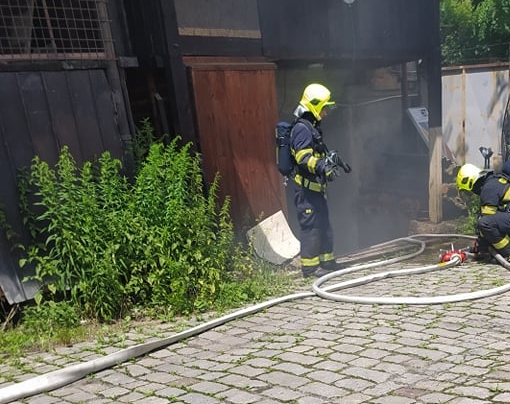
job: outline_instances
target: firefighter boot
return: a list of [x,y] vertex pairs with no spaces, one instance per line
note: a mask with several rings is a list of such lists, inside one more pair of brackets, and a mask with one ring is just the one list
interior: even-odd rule
[[331,272],[323,268],[319,267],[304,267],[306,268],[302,268],[302,273],[304,278],[312,277],[316,277],[319,278]]
[[329,272],[337,271],[343,269],[347,267],[344,264],[338,263],[334,260],[330,260],[330,261],[321,262],[321,267],[325,270]]

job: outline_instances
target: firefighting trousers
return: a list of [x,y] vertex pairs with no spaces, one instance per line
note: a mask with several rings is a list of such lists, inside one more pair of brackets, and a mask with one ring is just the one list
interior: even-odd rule
[[333,249],[333,234],[329,216],[329,211],[325,195],[322,193],[313,191],[296,186],[294,197],[294,201],[297,212],[297,217],[300,228],[300,250],[301,262],[303,273],[317,268],[320,264],[333,264],[334,260]]
[[483,215],[478,219],[477,228],[481,236],[497,250],[504,258],[508,259],[510,256],[510,213],[506,212],[499,212],[499,211],[494,214],[487,215]]

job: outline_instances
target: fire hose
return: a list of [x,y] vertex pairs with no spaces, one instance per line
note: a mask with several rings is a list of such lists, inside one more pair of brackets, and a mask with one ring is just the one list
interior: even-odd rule
[[[462,250],[456,250],[452,249],[442,254],[441,263],[408,269],[393,270],[374,274],[322,287],[324,283],[334,278],[353,272],[387,265],[407,260],[417,256],[425,250],[426,242],[422,238],[457,238],[476,239],[472,236],[453,234],[422,234],[393,240],[370,247],[366,250],[386,248],[401,242],[417,245],[419,250],[406,254],[385,260],[352,266],[328,274],[316,280],[313,284],[313,292],[304,292],[292,294],[257,304],[226,315],[160,340],[139,344],[90,361],[73,365],[14,384],[0,389],[0,404],[5,404],[20,399],[62,387],[92,374],[181,341],[197,335],[236,319],[251,315],[281,303],[317,296],[334,301],[367,304],[416,305],[440,304],[485,298],[510,291],[510,283],[490,289],[472,292],[442,296],[422,297],[365,297],[341,294],[335,292],[383,279],[399,276],[418,274],[454,267],[465,261],[469,254]],[[499,264],[510,270],[510,264],[502,257],[493,251],[494,256]]]

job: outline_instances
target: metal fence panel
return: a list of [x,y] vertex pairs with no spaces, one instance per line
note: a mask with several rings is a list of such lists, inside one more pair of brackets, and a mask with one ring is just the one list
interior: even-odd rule
[[0,61],[17,61],[66,60],[102,60],[110,58],[111,38],[105,37],[104,25],[109,23],[106,11],[106,0],[4,0],[0,5]]
[[457,164],[471,163],[483,167],[484,159],[478,147],[490,147],[496,156],[501,153],[501,134],[505,108],[508,96],[508,67],[497,65],[489,66],[465,67],[444,71],[442,80],[443,90],[443,130],[444,140],[455,155]]

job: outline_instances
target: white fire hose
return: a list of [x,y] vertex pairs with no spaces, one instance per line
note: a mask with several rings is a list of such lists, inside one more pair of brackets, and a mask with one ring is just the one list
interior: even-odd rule
[[[426,243],[419,238],[463,238],[472,239],[476,237],[456,234],[422,234],[393,240],[373,246],[366,250],[390,246],[398,242],[404,242],[419,245],[418,251],[394,258],[350,267],[326,275],[316,280],[313,285],[313,292],[301,292],[270,300],[229,314],[161,340],[136,345],[88,362],[80,363],[26,380],[0,389],[0,404],[5,404],[20,399],[62,387],[89,375],[183,340],[192,337],[236,319],[251,315],[275,305],[294,300],[318,296],[322,298],[342,302],[369,304],[423,305],[447,303],[478,299],[493,296],[504,293],[510,290],[510,283],[495,288],[475,292],[433,297],[365,297],[337,294],[333,292],[366,284],[375,281],[391,277],[416,274],[453,267],[462,263],[461,258],[455,254],[447,262],[415,268],[390,271],[370,275],[324,287],[320,287],[327,281],[345,274],[357,271],[391,264],[412,258],[420,254],[425,250]],[[505,268],[510,269],[510,264],[500,256],[495,253],[495,257]]]

